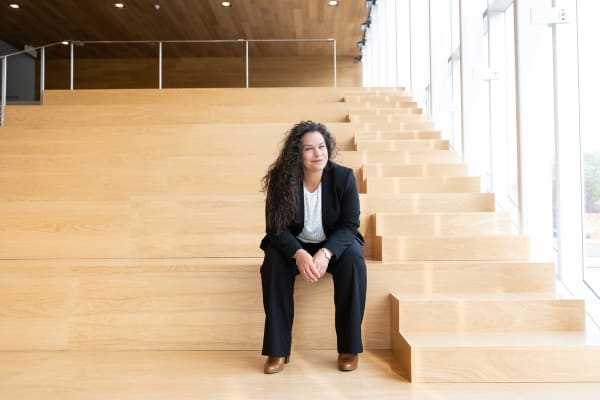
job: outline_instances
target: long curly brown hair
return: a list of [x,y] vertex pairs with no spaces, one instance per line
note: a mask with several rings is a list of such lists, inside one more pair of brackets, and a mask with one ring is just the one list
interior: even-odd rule
[[286,132],[283,147],[278,157],[270,166],[267,173],[262,179],[262,191],[266,193],[266,226],[268,231],[279,232],[288,228],[296,215],[299,205],[299,195],[303,179],[302,151],[301,140],[304,134],[315,131],[321,133],[325,141],[328,153],[328,160],[335,158],[336,146],[335,140],[325,125],[308,120],[300,122]]

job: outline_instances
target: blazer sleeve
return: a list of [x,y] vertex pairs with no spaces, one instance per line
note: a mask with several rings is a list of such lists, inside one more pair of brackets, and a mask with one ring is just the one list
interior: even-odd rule
[[343,253],[353,242],[357,238],[360,221],[360,208],[358,190],[353,172],[350,169],[347,175],[343,187],[342,195],[340,198],[340,212],[339,217],[334,224],[333,230],[324,244],[325,247],[332,251],[338,259]]
[[[270,245],[278,250],[287,258],[293,258],[293,257],[297,250],[301,249],[302,247],[299,240],[295,237],[289,229],[287,229],[277,233],[270,231],[267,232],[267,237]],[[264,251],[263,245],[260,246]]]

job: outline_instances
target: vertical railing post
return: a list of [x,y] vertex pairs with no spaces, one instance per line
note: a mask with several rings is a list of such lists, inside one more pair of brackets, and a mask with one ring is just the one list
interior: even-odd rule
[[2,88],[0,98],[0,126],[4,126],[5,115],[6,99],[6,86],[7,78],[6,80],[7,66],[7,57],[2,57],[2,70],[1,74],[2,74],[1,78]]
[[246,84],[246,88],[249,88],[249,43],[247,39],[245,41],[245,70]]
[[336,54],[337,50],[336,45],[336,39],[333,39],[333,87],[336,88],[337,86],[337,59]]
[[74,90],[74,43],[72,40],[70,43],[70,91]]
[[162,41],[159,41],[159,67],[158,72],[159,70],[159,75],[158,80],[159,78],[158,84],[159,82],[158,86],[159,90],[161,90],[163,86],[162,74],[163,60],[163,45]]
[[43,100],[45,87],[45,47],[41,47],[40,62],[40,104],[43,104]]

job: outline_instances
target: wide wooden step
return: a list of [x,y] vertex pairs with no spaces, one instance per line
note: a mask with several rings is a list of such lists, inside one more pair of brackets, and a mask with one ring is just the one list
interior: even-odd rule
[[261,255],[258,245],[264,231],[264,201],[261,195],[248,195],[224,196],[215,195],[211,196],[145,196],[133,197],[127,201],[34,201],[6,202],[0,210],[0,258],[135,258],[158,257],[220,257],[226,254],[230,257],[256,257]]
[[475,193],[480,191],[480,178],[472,176],[427,176],[423,177],[393,177],[367,178],[365,181],[365,193],[396,193],[419,192],[437,193],[450,192],[468,192]]
[[[0,185],[6,189],[0,194],[0,198],[13,201],[22,200],[89,200],[94,201],[125,200],[135,196],[171,194],[177,196],[181,195],[240,194],[257,194],[261,189],[261,180],[268,168],[270,161],[259,155],[240,157],[236,155],[206,155],[198,156],[188,155],[136,154],[116,153],[110,156],[99,154],[40,154],[0,156]],[[379,192],[388,193],[401,190],[422,192],[429,191],[445,192],[464,187],[459,183],[443,183],[443,177],[439,177],[435,186],[430,185],[431,178],[415,182],[414,177],[433,177],[445,172],[464,177],[465,164],[401,164],[379,168],[377,163],[363,167],[359,157],[349,157],[343,156],[344,165],[355,169],[357,182],[361,192]],[[398,187],[392,186],[398,183],[380,182],[379,178],[392,178],[400,175],[407,179]],[[370,175],[367,186],[362,176],[365,171]],[[474,184],[472,192],[477,191]]]
[[442,139],[441,131],[433,130],[424,130],[402,131],[397,131],[385,131],[355,132],[355,137],[358,139],[381,140],[391,140],[422,139]]
[[[274,398],[297,398],[309,395],[324,400],[344,398],[367,398],[388,399],[414,393],[415,386],[397,377],[394,371],[400,367],[389,350],[367,350],[360,356],[358,372],[352,374],[340,373],[337,369],[337,354],[335,350],[294,349],[290,363],[276,378],[262,374],[264,359],[258,351],[134,351],[0,352],[0,379],[3,399],[118,399],[123,400],[142,399],[163,400],[196,398],[228,400]],[[424,388],[420,391],[425,397],[451,395],[454,400],[467,395],[489,396],[490,388],[471,388],[469,384],[458,388]],[[537,385],[527,388],[496,388],[507,395],[516,397],[526,393],[540,393]],[[556,394],[557,388],[542,388],[544,393]],[[571,394],[564,386],[557,393]],[[590,393],[580,389],[576,394]],[[415,400],[426,398],[412,396]]]
[[[279,145],[285,134],[293,125],[289,123],[278,123],[272,122],[247,124],[234,122],[214,124],[186,124],[182,123],[168,124],[146,124],[142,123],[137,125],[123,124],[115,121],[109,126],[77,126],[65,127],[47,126],[43,127],[27,126],[5,126],[0,132],[0,136],[3,140],[2,145],[6,140],[29,141],[38,141],[42,143],[52,143],[68,141],[93,140],[116,141],[120,143],[127,143],[135,139],[139,142],[141,138],[153,139],[162,136],[166,136],[176,140],[189,139],[201,140],[210,147],[218,146],[225,147],[221,140],[212,140],[216,136],[225,136],[232,139],[228,144],[236,147],[238,140],[246,140],[245,144],[249,142],[248,137],[257,139],[261,145],[264,139],[268,139]],[[355,126],[347,122],[328,122],[327,127],[335,136],[338,149],[346,149],[348,144],[354,144]],[[201,146],[195,151],[204,151]]]
[[[241,123],[287,123],[292,124],[306,119],[308,114],[312,120],[326,123],[333,122],[350,122],[348,115],[356,106],[341,102],[321,103],[317,108],[313,105],[295,105],[291,107],[286,104],[273,103],[269,104],[211,105],[190,103],[180,104],[98,104],[92,108],[87,105],[46,105],[42,107],[27,105],[11,105],[6,108],[6,126],[27,126],[31,127],[50,126],[79,126],[86,125],[109,126],[117,122],[122,125],[168,124],[230,123],[234,121]],[[418,122],[422,127],[429,126],[430,122]],[[416,122],[405,122],[411,125]]]
[[490,212],[495,210],[495,197],[493,193],[424,193],[372,194],[360,194],[361,210],[372,213],[381,212],[418,213],[435,212]]
[[379,101],[385,103],[392,101],[399,101],[412,102],[413,98],[405,92],[398,92],[395,94],[376,93],[356,92],[352,89],[349,89],[345,92],[344,101],[348,102],[363,103],[373,101]]
[[88,105],[109,104],[192,104],[218,105],[271,104],[276,97],[276,103],[282,104],[301,105],[309,101],[313,104],[337,102],[342,102],[346,93],[345,88],[333,88],[321,87],[317,89],[309,87],[267,88],[260,88],[256,87],[251,90],[244,88],[208,88],[178,89],[168,88],[160,90],[152,89],[138,89],[116,90],[92,89],[94,90],[78,89],[74,91],[66,90],[44,90],[44,105],[73,105],[84,104]]
[[558,331],[580,331],[585,329],[585,305],[583,300],[558,298],[553,294],[522,294],[518,293],[508,294],[444,294],[420,295],[393,293],[390,297],[393,309],[398,309],[398,329],[401,334],[417,332],[453,332],[458,333],[489,332]]
[[[259,256],[258,245],[264,231],[264,198],[263,194],[245,195],[189,195],[125,196],[119,191],[103,192],[99,189],[91,193],[102,194],[105,200],[97,200],[87,192],[82,199],[74,199],[75,190],[65,186],[63,191],[57,189],[51,193],[39,194],[24,199],[5,193],[0,196],[3,202],[0,212],[0,258],[12,259],[25,258],[99,258],[197,256],[222,256],[224,251],[231,256]],[[370,217],[375,211],[415,213],[423,212],[494,211],[494,195],[487,193],[456,193],[445,194],[360,195],[361,207],[361,230],[367,239],[365,254],[371,255],[373,225]]]
[[400,140],[381,140],[357,139],[355,147],[359,151],[386,151],[409,150],[423,151],[430,150],[449,150],[449,144],[448,140],[428,139],[422,139],[412,140],[408,139]]
[[584,382],[600,380],[600,338],[582,331],[568,332],[492,332],[455,334],[446,332],[394,334],[392,350],[401,363],[408,379],[413,382]]
[[389,213],[377,212],[373,216],[375,228],[374,233],[379,236],[448,236],[481,235],[509,235],[511,231],[511,217],[509,212],[475,212],[447,213],[421,213],[417,214],[401,213]]
[[404,163],[408,164],[417,163],[461,163],[459,154],[450,150],[434,150],[432,151],[340,151],[336,158],[341,164],[357,168],[364,164],[371,163],[392,163],[399,164]]
[[492,260],[515,261],[528,259],[530,254],[529,243],[529,238],[525,236],[489,235],[485,236],[394,236],[373,236],[373,256],[384,261],[398,261],[429,260],[436,261],[483,260],[494,261]]
[[405,294],[429,294],[444,293],[456,295],[455,293],[484,295],[492,293],[537,293],[541,294],[554,293],[555,289],[555,264],[529,261],[518,262],[514,261],[472,261],[396,262],[369,261],[369,271],[382,269],[388,272],[393,292]]
[[377,131],[392,131],[396,130],[402,131],[425,130],[434,130],[435,128],[433,123],[425,120],[419,121],[390,122],[379,120],[368,122],[358,122],[354,121],[353,123],[357,128],[358,131],[366,131],[370,132]]
[[[264,320],[259,269],[263,258],[253,258],[157,259],[66,259],[0,260],[0,351],[68,350],[167,350],[234,349],[260,350]],[[498,292],[548,292],[554,289],[554,269],[551,264],[529,263],[417,263],[384,263],[367,259],[368,283],[365,319],[363,325],[364,342],[367,349],[387,349],[391,347],[389,292],[424,294],[462,291],[471,293]],[[295,348],[320,348],[334,350],[336,345],[333,321],[333,289],[330,275],[312,285],[297,278],[294,341]]]
[[427,118],[423,115],[418,113],[394,113],[380,114],[375,112],[371,114],[357,113],[350,111],[348,121],[354,123],[378,123],[401,124],[406,123],[427,122]]
[[464,163],[437,163],[439,164],[429,163],[401,164],[368,163],[362,166],[360,170],[360,176],[367,179],[371,178],[394,177],[408,177],[431,176],[468,176],[468,165]]
[[404,116],[408,114],[417,114],[422,116],[416,119],[421,119],[423,118],[421,109],[417,107],[404,107],[406,108],[388,107],[385,106],[381,107],[362,107],[353,107],[351,114],[350,120],[352,120],[352,116],[380,116],[385,117],[389,115],[394,116]]
[[359,103],[367,107],[375,108],[377,107],[413,108],[418,106],[418,105],[411,96],[405,95],[392,96],[382,95],[375,96],[373,95],[360,94],[358,95],[346,95],[344,98],[345,102],[350,103]]

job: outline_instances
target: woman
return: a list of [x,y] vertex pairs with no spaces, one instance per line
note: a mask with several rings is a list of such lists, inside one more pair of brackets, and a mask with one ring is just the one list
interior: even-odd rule
[[261,268],[263,302],[266,315],[262,354],[268,356],[263,369],[267,374],[280,372],[289,360],[294,312],[293,293],[295,276],[299,274],[308,282],[315,282],[327,272],[332,273],[334,284],[335,321],[338,354],[338,368],[343,371],[351,371],[357,368],[358,354],[363,351],[361,336],[361,325],[364,313],[366,290],[366,267],[362,253],[363,238],[358,231],[360,210],[358,193],[352,169],[335,164],[331,160],[335,153],[335,140],[323,124],[306,121],[295,125],[286,135],[283,148],[263,179],[263,189],[266,193],[266,235],[259,246],[266,253]]

